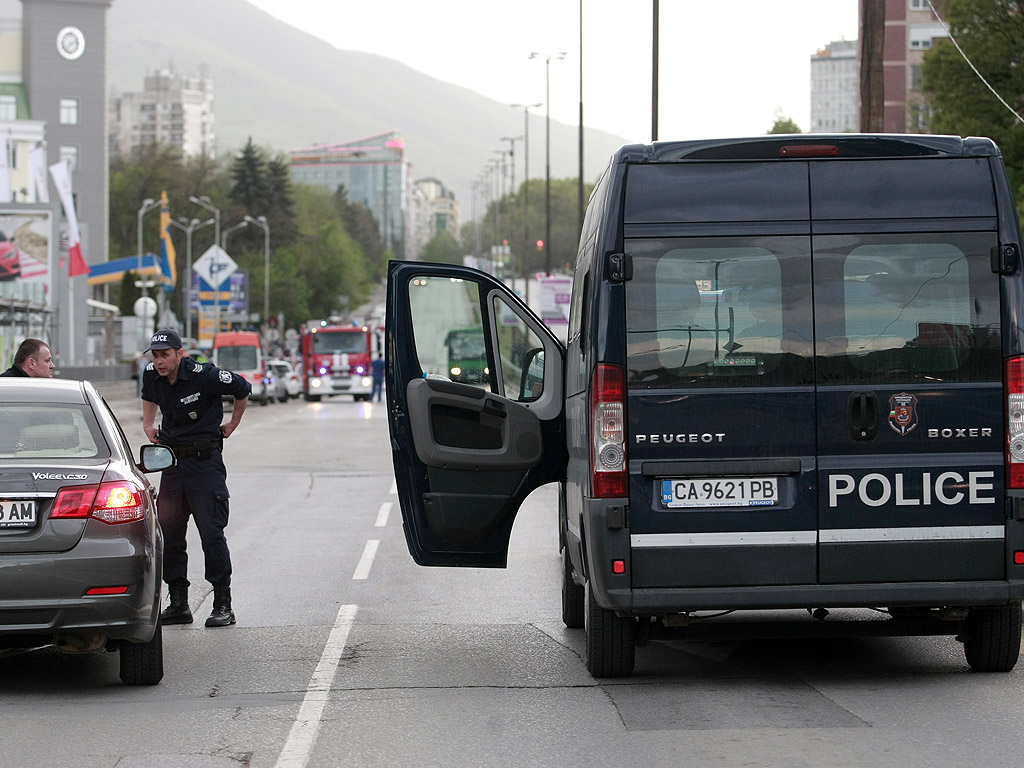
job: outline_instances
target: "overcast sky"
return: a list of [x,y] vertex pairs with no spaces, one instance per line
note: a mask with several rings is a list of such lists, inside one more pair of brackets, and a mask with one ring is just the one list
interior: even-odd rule
[[[659,139],[681,139],[766,133],[778,115],[792,118],[805,131],[809,129],[809,58],[832,40],[857,39],[858,0],[660,0]],[[382,3],[348,0],[248,0],[263,10],[342,49],[370,52],[400,61],[419,71],[506,103],[545,103],[545,62],[529,59],[530,52],[567,54],[564,60],[550,62],[551,118],[578,125],[580,69],[580,0],[517,0],[499,3],[492,0],[388,0]],[[585,0],[583,10],[583,96],[585,125],[605,130],[631,141],[646,142],[651,139],[652,0]]]

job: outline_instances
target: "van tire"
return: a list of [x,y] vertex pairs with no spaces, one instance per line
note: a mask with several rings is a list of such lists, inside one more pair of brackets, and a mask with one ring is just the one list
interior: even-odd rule
[[596,678],[629,676],[634,668],[635,660],[636,620],[631,617],[620,617],[613,612],[598,605],[593,596],[590,579],[587,580],[585,590],[585,624],[586,666],[591,675]]
[[580,628],[585,626],[584,612],[585,608],[585,589],[574,581],[572,575],[572,566],[567,545],[562,550],[561,556],[562,560],[562,587],[561,591],[562,613],[563,624],[568,628]]
[[1019,656],[1021,639],[1021,603],[1018,601],[1004,606],[970,608],[967,620],[967,633],[964,642],[965,657],[972,669],[978,672],[1006,672],[1013,669]]

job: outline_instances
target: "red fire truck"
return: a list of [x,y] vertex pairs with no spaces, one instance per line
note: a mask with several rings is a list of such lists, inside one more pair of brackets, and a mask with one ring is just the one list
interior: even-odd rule
[[321,397],[344,394],[352,395],[355,400],[369,400],[372,389],[372,376],[371,361],[381,345],[372,327],[357,325],[341,325],[326,320],[307,324],[303,329],[301,349],[303,389],[305,400],[319,401]]

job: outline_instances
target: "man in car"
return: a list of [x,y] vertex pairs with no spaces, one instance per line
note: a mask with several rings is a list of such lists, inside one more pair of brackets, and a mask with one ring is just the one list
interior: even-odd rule
[[[159,520],[164,533],[164,558],[163,577],[169,588],[170,606],[160,615],[164,624],[192,623],[193,619],[188,600],[186,536],[188,517],[192,516],[200,534],[205,555],[205,577],[214,587],[213,611],[205,624],[208,628],[228,626],[236,621],[231,605],[230,587],[232,568],[224,529],[228,523],[229,499],[222,453],[223,440],[231,436],[238,426],[248,403],[251,386],[244,378],[208,363],[200,363],[183,354],[180,336],[174,330],[164,329],[153,334],[149,348],[153,360],[144,370],[142,389],[144,431],[151,441],[170,446],[178,457],[177,466],[164,471],[157,503]],[[231,419],[223,424],[222,396],[234,397]],[[159,408],[162,416],[160,427],[153,425]]]
[[16,353],[13,365],[0,375],[0,377],[27,377],[48,378],[52,376],[55,367],[49,346],[41,340],[33,338],[27,338],[21,344]]

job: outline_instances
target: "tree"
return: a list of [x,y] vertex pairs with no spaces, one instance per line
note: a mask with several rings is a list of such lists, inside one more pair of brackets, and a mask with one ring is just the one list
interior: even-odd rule
[[464,253],[463,247],[449,231],[441,231],[427,243],[422,256],[425,261],[450,264],[462,265]]
[[361,247],[371,274],[376,279],[382,279],[386,271],[387,256],[381,236],[379,224],[369,209],[362,205],[349,201],[347,191],[343,185],[338,187],[334,195],[338,213],[348,232],[355,242]]
[[[965,136],[989,136],[1000,146],[1020,208],[1024,200],[1024,125],[986,86],[949,40],[940,40],[925,55],[922,71],[923,87],[928,94],[931,112],[930,132]],[[986,80],[1019,115],[1024,109],[1024,0],[945,0],[943,6],[950,31],[966,55]]]
[[767,134],[798,134],[802,132],[798,125],[789,117],[783,117],[781,114],[776,117],[774,124]]
[[230,200],[237,207],[253,216],[264,215],[269,210],[270,192],[268,181],[266,163],[263,152],[253,144],[251,136],[239,155],[232,164],[231,173],[232,188],[230,194]]
[[267,217],[270,228],[271,243],[274,247],[292,243],[297,235],[291,186],[289,162],[284,156],[278,156],[267,162],[266,169],[266,185],[268,196],[268,209],[259,213]]

